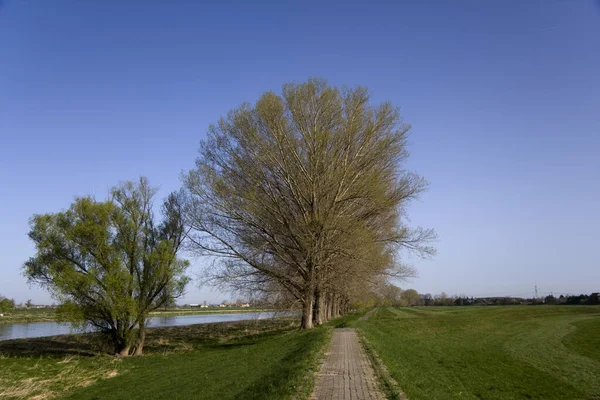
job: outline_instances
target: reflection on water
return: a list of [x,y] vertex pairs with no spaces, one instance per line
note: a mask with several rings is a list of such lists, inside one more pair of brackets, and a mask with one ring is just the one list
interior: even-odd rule
[[[150,318],[148,326],[154,327],[179,326],[197,324],[236,321],[254,319],[261,319],[273,317],[276,314],[272,312],[263,312],[261,313],[239,313],[217,314],[192,315],[174,316],[159,316]],[[33,322],[31,323],[16,323],[0,324],[0,340],[49,336],[82,332],[74,328],[69,324],[65,324],[54,322]]]

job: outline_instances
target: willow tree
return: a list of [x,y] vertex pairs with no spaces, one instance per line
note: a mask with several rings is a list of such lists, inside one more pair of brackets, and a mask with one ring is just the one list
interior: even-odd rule
[[190,196],[187,220],[191,228],[190,237],[192,246],[202,254],[218,256],[212,273],[237,287],[258,287],[276,282],[302,303],[302,328],[311,328],[315,317],[314,306],[323,303],[322,294],[339,306],[341,295],[349,295],[345,279],[367,279],[379,274],[403,274],[407,271],[397,264],[393,255],[400,246],[426,253],[432,251],[422,244],[433,236],[432,231],[412,230],[403,225],[404,206],[427,186],[423,179],[402,169],[406,156],[406,136],[410,127],[402,123],[398,110],[389,103],[371,106],[366,88],[340,89],[330,86],[323,80],[313,79],[305,83],[284,85],[282,96],[269,92],[263,94],[255,105],[244,104],[210,127],[207,139],[202,142],[195,168],[184,176],[184,184]]
[[157,223],[153,210],[156,189],[151,187],[146,178],[141,178],[138,183],[126,182],[112,189],[110,199],[101,202],[89,197],[76,198],[68,210],[52,214],[34,215],[30,221],[31,229],[29,236],[36,246],[36,254],[25,263],[24,272],[30,282],[37,283],[48,290],[61,304],[60,309],[68,320],[85,322],[108,336],[113,343],[115,353],[121,356],[142,354],[145,336],[146,322],[149,313],[182,294],[188,279],[184,274],[189,263],[176,256],[185,237],[182,217],[183,197],[177,193],[170,194],[162,206],[163,220]]

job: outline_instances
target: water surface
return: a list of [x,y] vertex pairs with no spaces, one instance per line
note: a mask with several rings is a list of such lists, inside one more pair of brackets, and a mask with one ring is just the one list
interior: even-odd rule
[[[248,313],[236,313],[214,314],[167,316],[156,316],[149,319],[148,327],[158,327],[177,326],[223,322],[270,318],[276,315],[274,312],[250,312]],[[75,333],[80,333],[81,331],[73,328],[70,324],[51,322],[32,322],[30,323],[4,323],[0,324],[0,340],[41,337]]]

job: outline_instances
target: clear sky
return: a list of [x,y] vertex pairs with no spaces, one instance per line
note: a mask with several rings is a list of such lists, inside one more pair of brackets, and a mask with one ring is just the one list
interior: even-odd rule
[[[148,1],[0,0],[0,294],[22,301],[50,302],[48,294],[28,287],[19,269],[34,249],[27,237],[28,219],[34,213],[55,212],[67,207],[75,195],[92,194],[102,199],[113,184],[143,175],[162,187],[161,196],[179,187],[179,172],[191,168],[208,125],[244,101],[253,101],[265,90],[279,90],[282,83],[320,76],[337,85],[366,85],[372,90],[374,102],[389,100],[401,107],[406,121],[413,125],[408,167],[428,178],[431,189],[410,208],[411,224],[437,229],[439,255],[428,261],[412,260],[421,276],[401,285],[421,292],[476,295],[531,295],[536,281],[541,293],[574,293],[600,291],[600,3],[592,0],[469,1],[259,2]],[[190,286],[184,302],[219,301],[229,296]],[[196,270],[204,261],[193,260]]]

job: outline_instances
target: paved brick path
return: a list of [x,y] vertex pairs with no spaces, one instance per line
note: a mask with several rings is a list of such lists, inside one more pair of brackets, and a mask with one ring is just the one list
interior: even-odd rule
[[359,342],[356,332],[352,328],[335,329],[333,337],[320,372],[317,379],[316,386],[311,399],[326,400],[382,400],[386,398],[381,391],[370,362]]

